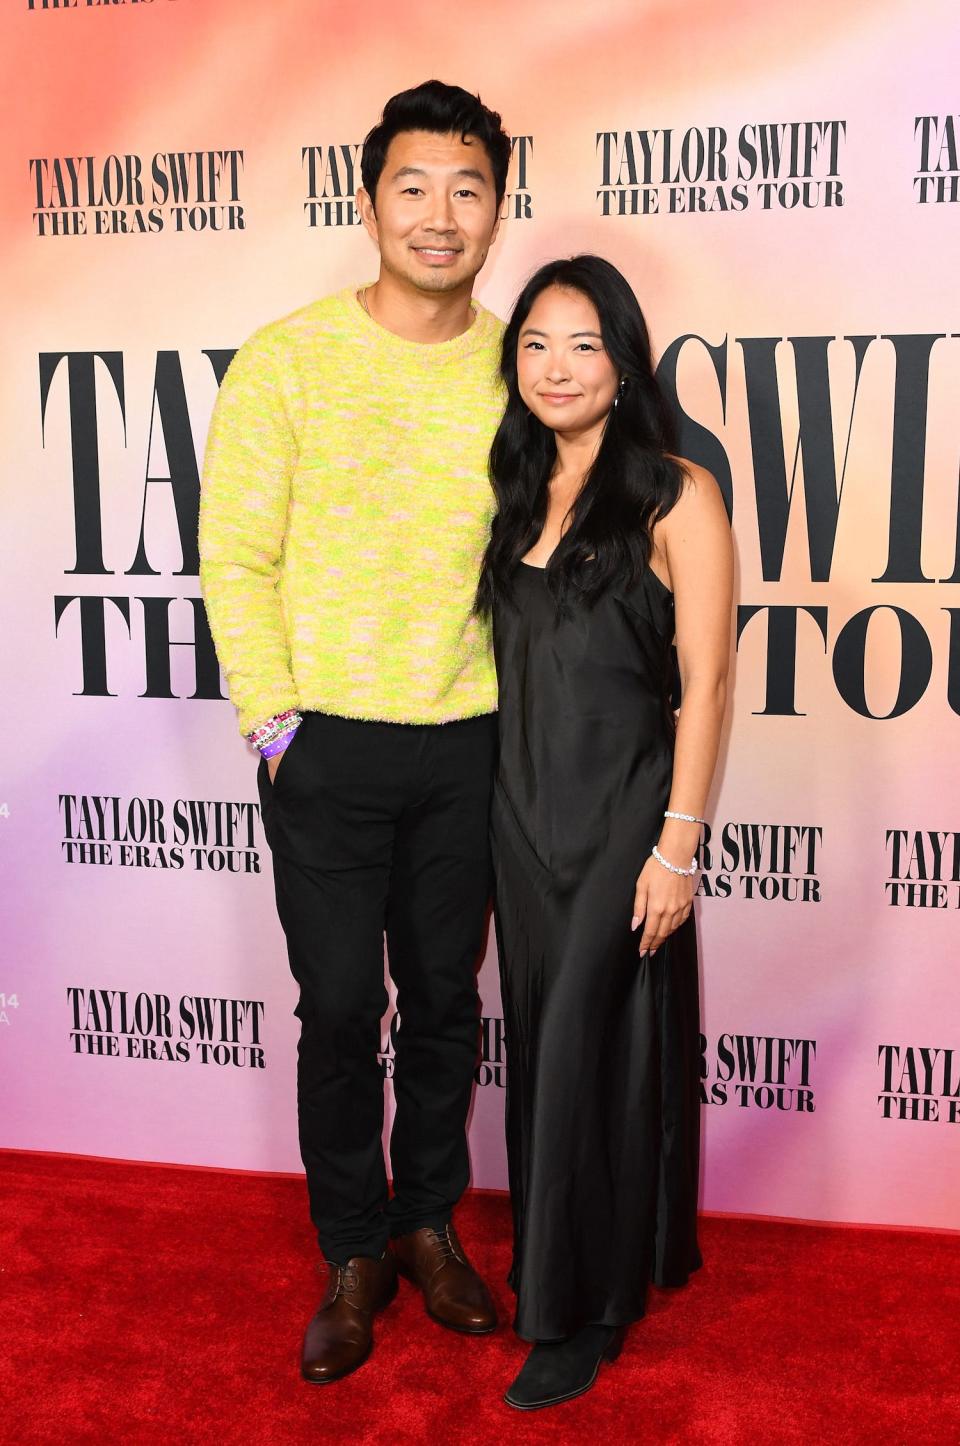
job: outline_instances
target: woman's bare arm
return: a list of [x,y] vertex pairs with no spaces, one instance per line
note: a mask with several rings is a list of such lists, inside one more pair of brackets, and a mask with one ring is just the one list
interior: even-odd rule
[[[681,497],[673,509],[654,529],[654,560],[658,573],[667,572],[674,595],[677,649],[682,689],[669,810],[703,816],[716,764],[725,707],[733,591],[733,555],[730,529],[720,490],[712,474],[697,465],[684,462],[686,478]],[[673,874],[651,857],[638,877],[634,916],[645,921],[639,952],[653,952],[689,914],[695,890],[695,880]],[[665,859],[688,869],[700,838],[700,825],[666,818],[657,844]]]

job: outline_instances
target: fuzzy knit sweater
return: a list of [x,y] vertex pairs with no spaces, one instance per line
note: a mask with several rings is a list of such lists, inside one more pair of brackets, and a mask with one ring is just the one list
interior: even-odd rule
[[416,723],[446,722],[494,710],[496,686],[488,629],[470,611],[494,505],[486,459],[504,400],[497,372],[503,325],[480,305],[466,333],[437,345],[411,342],[387,331],[363,312],[352,286],[261,329],[239,349],[221,385],[209,432],[200,504],[200,579],[211,630],[243,734],[278,712],[294,707],[361,719]]

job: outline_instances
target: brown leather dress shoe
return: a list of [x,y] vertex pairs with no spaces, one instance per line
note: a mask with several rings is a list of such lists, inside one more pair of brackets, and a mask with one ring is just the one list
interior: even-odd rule
[[395,1261],[389,1252],[381,1260],[358,1256],[350,1259],[345,1266],[328,1263],[329,1273],[328,1287],[321,1305],[309,1324],[304,1337],[301,1372],[305,1381],[320,1384],[336,1381],[356,1369],[369,1357],[373,1343],[373,1316],[392,1300],[397,1290],[397,1273]]
[[495,1309],[486,1287],[469,1262],[452,1224],[448,1224],[443,1231],[427,1227],[395,1238],[393,1245],[399,1271],[423,1291],[428,1314],[441,1325],[467,1334],[480,1334],[492,1331],[498,1324]]

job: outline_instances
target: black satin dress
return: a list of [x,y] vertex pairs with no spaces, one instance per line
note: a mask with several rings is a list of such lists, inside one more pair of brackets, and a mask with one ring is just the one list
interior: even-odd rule
[[696,1236],[699,1148],[699,1004],[696,936],[693,915],[652,957],[638,958],[639,932],[631,933],[635,881],[661,829],[671,785],[674,730],[670,706],[674,596],[650,569],[630,588],[612,588],[591,608],[576,603],[559,622],[544,570],[522,563],[516,573],[513,602],[494,607],[494,639],[499,685],[500,755],[492,824],[496,880],[496,920],[507,1050],[506,1129],[515,1250],[509,1282],[517,1294],[516,1331],[527,1340],[561,1339],[588,1323],[624,1325],[644,1315],[647,1284],[680,1285],[701,1262]]

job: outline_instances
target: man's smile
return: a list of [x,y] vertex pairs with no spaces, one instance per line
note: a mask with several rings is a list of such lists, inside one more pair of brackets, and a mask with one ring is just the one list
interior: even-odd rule
[[460,248],[431,246],[415,246],[411,249],[424,260],[438,264],[449,263],[457,258],[462,253]]

